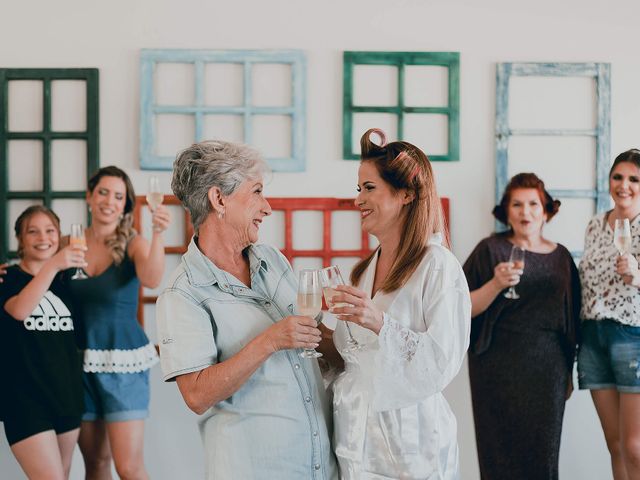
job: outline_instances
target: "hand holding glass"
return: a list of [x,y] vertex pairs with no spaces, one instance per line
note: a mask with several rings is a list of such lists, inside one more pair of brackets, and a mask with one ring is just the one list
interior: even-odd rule
[[631,248],[631,240],[630,223],[628,217],[623,219],[615,219],[614,226],[614,244],[619,253],[620,256],[630,252]]
[[[521,270],[524,270],[525,262],[525,250],[517,245],[513,245],[510,256],[509,261],[513,264],[513,268]],[[515,286],[511,286],[504,294],[505,297],[509,299],[519,299],[520,297],[515,290]]]
[[[299,275],[299,281],[297,297],[297,304],[299,315],[308,316],[315,319],[320,312],[322,307],[322,292],[318,270],[302,270]],[[304,349],[299,355],[304,358],[314,358],[321,357],[322,354],[312,349]]]
[[[72,224],[71,226],[70,243],[71,248],[86,249],[86,240],[83,227],[81,224]],[[74,275],[70,278],[74,280],[79,279],[87,279],[88,277],[81,268],[76,268]]]
[[[334,307],[351,307],[352,305],[345,303],[333,303],[333,297],[340,292],[335,291],[337,286],[345,284],[338,267],[334,265],[323,269],[320,272],[325,300],[329,308]],[[348,333],[347,345],[346,350],[351,351],[359,350],[361,346],[355,339],[352,334],[349,324],[349,322],[344,322]]]

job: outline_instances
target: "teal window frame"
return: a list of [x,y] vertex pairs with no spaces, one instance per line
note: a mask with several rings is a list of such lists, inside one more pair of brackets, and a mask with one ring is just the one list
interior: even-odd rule
[[[54,140],[85,140],[87,148],[87,180],[99,166],[99,70],[93,68],[87,69],[65,68],[58,69],[8,68],[0,68],[0,105],[2,109],[0,125],[0,170],[2,177],[0,181],[0,198],[4,220],[0,222],[0,260],[16,258],[16,251],[9,251],[9,242],[13,227],[9,225],[9,200],[40,200],[46,206],[51,207],[52,201],[60,199],[85,199],[86,190],[74,191],[56,191],[51,188],[51,174],[54,167],[51,160],[51,145]],[[86,131],[53,131],[51,126],[52,112],[51,83],[60,80],[81,80],[86,82]],[[43,86],[43,126],[41,131],[15,132],[9,131],[8,113],[9,109],[9,82],[21,80],[41,81]],[[10,140],[34,140],[42,142],[43,150],[43,189],[38,191],[10,191],[9,186],[9,170],[8,147]]]
[[[303,51],[295,50],[216,50],[142,49],[140,59],[140,113],[140,165],[142,169],[159,170],[171,170],[175,156],[158,155],[155,151],[156,140],[155,117],[159,114],[193,115],[195,120],[195,142],[203,141],[204,114],[236,115],[243,116],[244,132],[244,143],[252,144],[252,128],[251,115],[287,115],[291,117],[291,157],[265,157],[272,171],[285,172],[300,172],[306,169],[305,153],[306,149],[306,57]],[[292,82],[292,100],[290,106],[262,107],[252,105],[252,65],[261,63],[278,64],[287,64],[291,66]],[[195,96],[193,105],[160,105],[156,103],[154,92],[154,70],[158,63],[178,63],[193,64],[195,73]],[[230,63],[243,65],[243,104],[239,106],[205,106],[205,67],[206,63]]]
[[[398,115],[398,139],[403,139],[404,121],[404,115],[413,113],[422,114],[442,114],[447,116],[448,132],[447,143],[448,147],[446,155],[428,155],[431,161],[459,161],[459,143],[460,99],[459,89],[460,63],[460,52],[379,52],[345,51],[343,55],[343,158],[349,160],[359,160],[359,155],[353,152],[352,138],[354,113],[385,113]],[[358,65],[377,65],[398,67],[398,101],[396,106],[359,106],[353,104],[353,96],[354,87],[353,80],[354,68]],[[433,66],[447,67],[448,71],[448,102],[446,107],[418,107],[405,105],[404,85],[405,69],[406,65]]]
[[[585,198],[594,200],[597,213],[605,211],[609,208],[610,202],[608,187],[608,174],[610,158],[611,112],[611,65],[607,63],[498,63],[496,70],[496,129],[495,133],[496,149],[496,189],[495,194],[496,204],[500,201],[509,179],[508,173],[509,157],[509,140],[511,136],[518,135],[553,136],[587,136],[596,138],[596,188],[583,190],[571,189],[562,189],[548,190],[552,196],[558,198]],[[512,129],[509,125],[509,92],[510,80],[513,76],[572,77],[589,77],[594,79],[596,84],[596,108],[597,116],[595,129]],[[503,231],[507,228],[496,220],[495,225],[496,231]],[[572,251],[572,255],[577,259],[582,255],[582,251]]]

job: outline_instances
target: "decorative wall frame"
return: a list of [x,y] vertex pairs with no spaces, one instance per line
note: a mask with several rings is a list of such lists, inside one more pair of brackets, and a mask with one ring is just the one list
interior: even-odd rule
[[[34,200],[50,207],[53,200],[62,199],[83,199],[86,193],[85,189],[74,191],[55,191],[51,181],[53,169],[63,168],[52,163],[52,142],[59,140],[81,140],[86,142],[86,172],[87,180],[99,166],[99,69],[87,69],[65,68],[61,69],[9,68],[0,68],[0,198],[2,213],[0,224],[0,259],[13,258],[17,253],[9,250],[9,238],[12,234],[12,229],[9,224],[9,201],[14,200]],[[86,127],[84,131],[54,131],[52,124],[52,82],[61,80],[78,80],[86,82]],[[9,181],[9,142],[13,140],[29,140],[42,142],[42,158],[43,184],[41,190],[26,190],[11,191]],[[42,81],[42,129],[37,131],[9,131],[9,83],[13,81]]]
[[[165,50],[145,49],[141,51],[140,64],[140,164],[142,169],[171,170],[175,156],[163,156],[156,153],[156,116],[162,114],[193,115],[195,126],[194,142],[203,140],[204,115],[236,115],[243,118],[244,143],[252,144],[252,117],[256,115],[283,115],[291,117],[291,156],[286,158],[266,158],[273,171],[305,171],[306,109],[306,57],[302,51],[292,50],[181,50],[171,49]],[[156,102],[154,91],[154,71],[157,65],[163,63],[180,63],[193,64],[195,72],[194,76],[195,86],[193,103],[189,105],[161,105]],[[287,106],[255,106],[252,102],[252,67],[257,64],[288,64],[291,69],[291,104]],[[205,81],[205,65],[214,63],[238,64],[243,66],[243,102],[240,106],[207,105],[205,101],[205,89],[210,88]]]
[[[404,118],[406,114],[447,115],[447,153],[443,155],[434,155],[427,153],[431,161],[459,161],[459,121],[460,113],[459,78],[459,52],[383,52],[345,51],[343,57],[343,158],[350,160],[359,160],[359,155],[353,152],[352,141],[354,113],[384,113],[393,114],[398,117],[398,139],[403,139],[404,127]],[[397,104],[392,106],[363,106],[354,104],[354,68],[358,65],[372,65],[393,66],[397,68]],[[409,106],[405,104],[405,67],[414,65],[421,66],[436,66],[448,68],[448,89],[446,106]]]
[[[609,206],[608,183],[608,168],[610,156],[610,113],[611,103],[610,64],[606,63],[498,63],[497,68],[496,115],[496,188],[495,195],[497,204],[508,182],[509,148],[509,137],[518,135],[553,136],[587,136],[595,138],[596,152],[596,185],[594,189],[557,189],[549,191],[552,196],[560,198],[582,198],[593,199],[597,212],[605,211]],[[597,115],[595,129],[512,129],[509,125],[509,93],[510,79],[515,76],[564,77],[590,77],[595,80],[596,90],[596,109]],[[496,221],[496,230],[503,230],[504,226]],[[575,256],[581,256],[581,251],[571,252]]]

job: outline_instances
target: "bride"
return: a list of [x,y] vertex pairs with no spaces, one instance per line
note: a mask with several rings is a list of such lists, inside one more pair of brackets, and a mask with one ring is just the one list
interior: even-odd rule
[[[358,175],[358,195],[355,202],[360,211],[363,229],[378,239],[380,245],[370,256],[356,265],[351,274],[351,286],[338,287],[339,294],[333,297],[332,304],[348,303],[352,306],[333,307],[331,311],[340,321],[333,335],[335,346],[345,360],[345,370],[334,383],[335,448],[342,479],[455,479],[459,477],[455,418],[441,392],[458,373],[467,349],[469,340],[471,304],[466,280],[458,261],[448,249],[441,245],[443,224],[441,207],[430,162],[422,151],[409,143],[398,141],[386,144],[384,132],[372,128],[361,137],[362,160]],[[382,145],[374,144],[369,137],[374,133],[381,137]],[[358,345],[354,349],[347,325]]]

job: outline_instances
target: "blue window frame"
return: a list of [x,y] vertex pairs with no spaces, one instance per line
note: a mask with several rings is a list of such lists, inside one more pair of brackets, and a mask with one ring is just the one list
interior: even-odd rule
[[[248,144],[253,144],[252,117],[256,115],[268,115],[287,116],[291,118],[290,157],[266,157],[270,167],[275,171],[304,171],[305,165],[306,58],[304,52],[293,50],[155,50],[146,49],[141,51],[140,66],[141,70],[140,139],[140,164],[142,169],[171,170],[174,156],[164,156],[157,153],[156,117],[161,114],[184,115],[194,117],[195,142],[203,140],[203,132],[205,115],[231,115],[241,117],[243,125],[243,141]],[[154,92],[154,73],[157,65],[163,63],[180,63],[193,65],[195,82],[193,103],[189,105],[163,105],[157,103]],[[252,100],[253,82],[252,67],[257,64],[288,64],[291,69],[291,104],[283,106],[254,106]],[[240,64],[243,69],[243,100],[240,106],[208,105],[205,101],[205,89],[216,88],[205,81],[205,70],[206,64]]]
[[[509,179],[508,175],[509,157],[509,140],[511,136],[521,135],[542,136],[586,136],[595,138],[596,152],[596,188],[579,190],[573,189],[557,189],[549,191],[552,196],[559,198],[593,199],[597,213],[609,209],[608,175],[610,152],[610,64],[606,63],[499,63],[497,67],[496,116],[496,203],[499,202]],[[596,90],[596,109],[597,117],[594,129],[512,129],[509,125],[509,93],[510,79],[515,76],[562,77],[590,77],[595,80]],[[504,230],[504,226],[496,222],[496,230]],[[576,257],[581,255],[580,250],[571,253]]]

